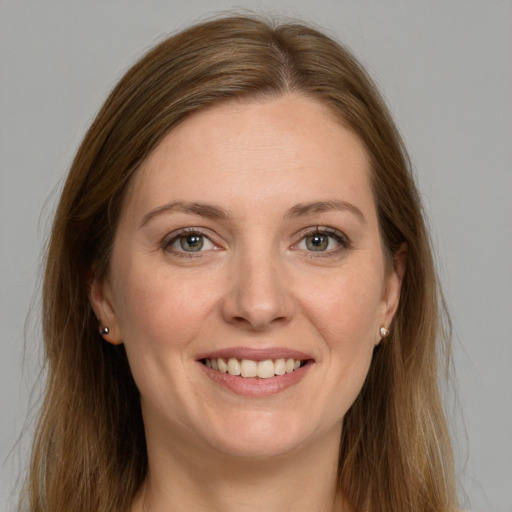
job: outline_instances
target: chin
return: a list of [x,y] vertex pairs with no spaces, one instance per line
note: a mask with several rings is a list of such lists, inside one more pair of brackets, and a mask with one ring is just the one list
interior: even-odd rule
[[[214,450],[228,456],[236,458],[257,460],[284,456],[302,448],[306,440],[312,437],[313,432],[307,432],[304,421],[290,421],[290,418],[275,417],[275,415],[267,413],[252,414],[245,418],[239,417],[228,425],[220,425],[213,433],[210,429],[209,441]],[[212,439],[211,433],[215,434]]]
[[283,457],[300,449],[302,442],[292,442],[288,439],[284,439],[274,438],[270,440],[259,438],[244,437],[237,439],[232,439],[220,443],[216,443],[214,447],[215,450],[226,457],[245,460],[265,460],[275,458]]

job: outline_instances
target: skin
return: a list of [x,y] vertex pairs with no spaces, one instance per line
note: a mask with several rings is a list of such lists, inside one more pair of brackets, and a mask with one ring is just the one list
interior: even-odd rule
[[[107,341],[125,344],[132,371],[140,391],[148,447],[149,475],[131,510],[217,510],[221,511],[284,510],[326,511],[344,508],[336,491],[337,456],[343,416],[357,396],[366,377],[375,346],[380,342],[379,326],[390,324],[398,303],[405,256],[396,257],[394,266],[385,263],[369,176],[369,160],[361,142],[321,104],[295,94],[278,98],[226,103],[193,115],[171,132],[142,165],[129,187],[116,235],[109,276],[105,281],[94,279],[90,299],[100,323],[111,328]],[[232,347],[270,348],[281,347],[302,351],[312,358],[302,378],[291,387],[268,396],[244,397],[213,381],[197,358],[208,351]],[[226,218],[216,218],[201,212],[162,210],[162,206],[174,201],[200,202],[223,209]],[[191,228],[205,239],[202,251],[191,253],[181,249],[180,229]],[[343,200],[345,208],[300,208],[296,205]],[[325,251],[310,250],[316,232],[327,245]]]

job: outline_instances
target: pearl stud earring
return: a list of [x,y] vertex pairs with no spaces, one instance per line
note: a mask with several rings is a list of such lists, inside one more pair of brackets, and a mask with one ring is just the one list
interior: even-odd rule
[[386,338],[389,334],[389,329],[384,326],[381,326],[379,331],[382,338]]

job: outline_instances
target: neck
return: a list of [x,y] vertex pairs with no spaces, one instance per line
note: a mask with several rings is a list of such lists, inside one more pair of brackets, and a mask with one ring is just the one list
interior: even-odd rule
[[337,491],[337,472],[340,431],[339,427],[315,441],[287,454],[261,460],[233,458],[217,452],[200,452],[185,445],[177,446],[173,445],[171,450],[165,449],[160,445],[154,450],[148,438],[148,456],[149,468],[147,477],[134,502],[131,512],[167,512],[198,511],[249,512],[263,510],[267,512],[301,510],[312,512],[341,512],[345,510],[341,503],[341,497]]

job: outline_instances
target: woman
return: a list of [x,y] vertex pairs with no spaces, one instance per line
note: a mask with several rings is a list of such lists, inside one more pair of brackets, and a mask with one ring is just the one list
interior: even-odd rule
[[436,277],[419,201],[401,139],[371,80],[349,52],[317,31],[300,25],[273,26],[256,18],[230,17],[195,26],[161,43],[130,69],[111,94],[84,139],[69,174],[56,215],[47,256],[43,304],[44,332],[48,361],[48,385],[32,457],[28,509],[35,511],[149,511],[168,510],[447,511],[455,508],[451,450],[437,386],[438,341],[442,342]]

